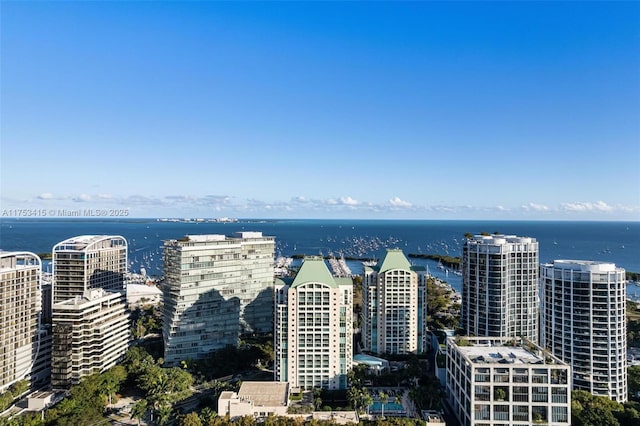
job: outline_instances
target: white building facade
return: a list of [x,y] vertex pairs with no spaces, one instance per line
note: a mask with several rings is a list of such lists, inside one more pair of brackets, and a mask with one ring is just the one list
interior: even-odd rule
[[617,402],[627,402],[627,374],[626,355],[627,351],[626,322],[626,286],[625,269],[617,268],[613,263],[574,260],[557,260],[541,266],[541,345],[572,366],[574,389],[584,390],[594,395],[605,396]]
[[538,243],[534,238],[495,234],[497,235],[477,235],[466,240],[463,247],[462,266],[463,280],[461,312],[461,325],[467,334],[475,336],[516,337],[524,337],[537,343],[539,332],[539,293],[539,250]]
[[322,257],[307,257],[303,262],[294,280],[277,279],[276,284],[276,310],[274,340],[275,366],[274,370],[275,380],[306,389],[319,388],[334,390],[347,388],[347,374],[352,366],[353,346],[353,287],[351,279],[333,277]]
[[122,360],[127,350],[130,339],[129,316],[124,300],[125,296],[120,292],[108,292],[102,289],[87,290],[84,295],[53,304],[53,318],[54,326],[52,368],[52,385],[54,389],[63,389],[80,382],[81,377],[109,369]]
[[243,416],[252,416],[260,419],[264,419],[270,415],[281,416],[286,416],[289,403],[289,390],[288,383],[284,382],[258,382],[244,381],[241,386],[238,392],[225,391],[221,393],[218,399],[218,415],[221,417],[228,416],[233,420]]
[[2,252],[0,254],[0,393],[4,392],[13,384],[20,380],[29,378],[39,350],[40,336],[39,331],[41,307],[41,278],[42,270],[40,258],[33,253],[25,252]]
[[426,270],[422,267],[413,267],[400,249],[388,249],[384,258],[377,266],[365,266],[363,278],[362,344],[364,349],[377,354],[397,354],[422,353],[429,349],[426,339]]
[[130,330],[130,318],[127,312],[124,283],[127,270],[127,242],[122,236],[102,235],[84,235],[67,239],[55,245],[52,251],[52,337],[51,378],[52,386],[57,389],[63,389],[79,382],[83,376],[108,369],[122,359],[131,339]]
[[163,287],[164,298],[163,315],[163,334],[165,346],[165,365],[174,366],[186,359],[199,359],[214,351],[229,345],[236,346],[242,333],[267,333],[273,330],[274,237],[262,236],[262,232],[241,232],[232,237],[221,235],[191,235],[179,240],[166,241],[164,248],[164,263],[165,281]]
[[127,242],[122,236],[96,235],[84,235],[65,240],[55,245],[52,252],[53,268],[53,304],[83,295],[89,289],[101,288],[107,290],[124,291],[124,276],[127,271]]
[[567,426],[571,424],[571,369],[569,365],[531,342],[509,338],[463,337],[458,339],[451,337],[447,339],[447,362],[446,389],[448,401],[454,414],[462,426],[507,426],[541,424],[553,426]]

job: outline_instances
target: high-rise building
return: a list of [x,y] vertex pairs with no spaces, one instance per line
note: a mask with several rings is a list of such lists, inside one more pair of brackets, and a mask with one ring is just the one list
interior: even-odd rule
[[626,296],[625,269],[617,268],[613,263],[573,260],[557,260],[541,266],[541,345],[573,367],[573,388],[587,391],[594,395],[605,396],[619,402],[627,402],[627,381],[626,358],[627,349],[626,326]]
[[41,308],[41,295],[40,291],[42,267],[40,258],[35,254],[27,252],[8,252],[0,251],[0,394],[8,389],[12,384],[24,379],[29,379],[37,356],[40,341],[39,328]]
[[178,240],[166,241],[164,247],[164,263],[165,281],[163,287],[164,298],[163,315],[163,334],[165,347],[164,360],[166,366],[174,366],[186,359],[199,359],[214,351],[229,345],[236,346],[242,333],[264,333],[273,331],[274,238],[263,236],[261,232],[238,232],[233,238],[222,235],[190,235]]
[[294,279],[286,278],[276,280],[276,310],[274,335],[275,379],[282,382],[289,382],[291,386],[307,389],[322,388],[332,390],[347,389],[347,374],[351,367],[353,352],[352,344],[353,334],[353,286],[351,278],[339,278],[332,276],[322,257],[306,257]]
[[103,371],[116,363],[125,354],[130,338],[130,319],[127,313],[124,280],[127,269],[127,242],[122,236],[86,235],[71,238],[56,244],[53,248],[52,358],[51,363],[52,372],[51,376],[53,388],[65,388],[77,382],[85,375]]
[[466,240],[463,247],[462,266],[463,277],[461,313],[461,325],[467,334],[475,336],[488,336],[523,337],[534,342],[538,342],[539,288],[539,252],[538,243],[534,238],[495,234],[497,235],[477,235]]
[[82,296],[86,290],[97,288],[108,290],[122,291],[124,287],[124,275],[127,271],[127,242],[123,237],[117,236],[95,235],[87,235],[70,238],[57,244],[53,247],[53,304],[79,296]]
[[364,349],[377,354],[397,354],[420,353],[427,351],[426,336],[426,271],[423,267],[411,265],[400,249],[388,249],[385,256],[377,266],[365,266],[363,280],[362,344]]
[[82,377],[109,369],[122,359],[127,351],[130,338],[130,326],[129,315],[124,302],[124,294],[120,292],[108,292],[102,289],[93,289],[85,291],[84,295],[53,304],[53,322],[54,326],[51,381],[54,388],[65,388],[78,383]]
[[571,424],[571,389],[570,384],[571,366],[531,342],[517,338],[449,337],[447,341],[446,390],[448,401],[453,413],[457,417],[459,424],[467,426],[492,426],[545,424],[558,426]]

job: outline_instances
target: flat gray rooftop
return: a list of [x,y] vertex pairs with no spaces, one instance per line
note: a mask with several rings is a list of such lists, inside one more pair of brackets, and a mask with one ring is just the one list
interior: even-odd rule
[[543,363],[545,359],[536,355],[521,347],[497,346],[458,346],[460,352],[465,355],[471,360],[476,363],[484,363],[488,364],[495,363],[530,364]]
[[244,381],[241,386],[238,395],[241,398],[246,398],[252,401],[254,406],[286,406],[288,401],[288,382],[266,382]]

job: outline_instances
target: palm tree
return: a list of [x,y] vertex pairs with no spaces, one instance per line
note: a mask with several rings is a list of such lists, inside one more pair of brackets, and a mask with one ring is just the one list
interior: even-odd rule
[[135,403],[132,408],[130,416],[133,419],[138,419],[138,425],[140,425],[140,421],[145,415],[148,410],[148,404],[146,399],[142,399]]
[[362,393],[360,389],[354,386],[348,388],[347,394],[347,398],[349,402],[356,412],[358,410],[361,401]]
[[369,393],[366,388],[362,390],[361,401],[362,405],[367,408],[366,409],[367,414],[369,414],[369,408],[373,403],[373,399],[371,395]]
[[172,413],[172,409],[171,405],[165,403],[160,405],[157,409],[157,417],[156,421],[158,425],[162,426],[168,424]]
[[382,410],[381,412],[382,416],[380,417],[384,418],[384,407],[386,403],[387,403],[389,399],[389,395],[382,391],[380,391],[378,395],[379,398],[381,403],[382,403]]
[[208,424],[210,420],[211,420],[215,417],[217,417],[217,412],[213,410],[209,407],[204,407],[200,413],[200,416],[203,421],[203,423]]
[[400,396],[396,394],[394,399],[394,403],[398,405],[399,406],[403,406],[402,401]]

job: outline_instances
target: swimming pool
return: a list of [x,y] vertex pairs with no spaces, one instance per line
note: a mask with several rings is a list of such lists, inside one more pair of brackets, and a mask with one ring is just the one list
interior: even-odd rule
[[[403,406],[394,402],[387,402],[384,406],[384,412],[389,414],[394,413],[402,413],[406,412]],[[369,413],[382,413],[382,403],[377,401],[369,406]]]

